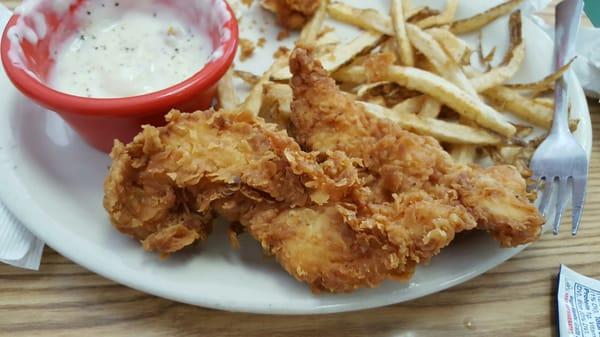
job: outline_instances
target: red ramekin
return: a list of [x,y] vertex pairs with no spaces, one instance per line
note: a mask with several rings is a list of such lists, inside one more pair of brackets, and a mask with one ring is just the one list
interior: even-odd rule
[[[216,93],[217,83],[231,65],[237,50],[238,40],[238,23],[232,10],[225,0],[213,0],[224,2],[229,15],[222,27],[212,27],[208,29],[215,49],[221,47],[222,55],[210,62],[201,70],[183,82],[160,91],[132,97],[103,99],[80,97],[56,91],[44,83],[53,62],[49,54],[49,42],[60,21],[50,10],[41,11],[48,23],[49,31],[45,38],[33,45],[24,39],[20,44],[25,56],[27,71],[13,63],[9,57],[10,42],[8,36],[8,30],[17,23],[19,16],[14,14],[9,21],[2,36],[1,51],[2,64],[9,78],[18,90],[41,106],[56,112],[88,143],[101,151],[110,152],[115,138],[127,143],[141,130],[140,126],[144,124],[160,125],[164,123],[164,115],[173,108],[186,112],[206,109],[210,107]],[[77,1],[69,10],[68,15],[73,15],[83,1]],[[220,32],[229,31],[227,36],[220,36]],[[74,25],[70,25],[73,32],[78,28]],[[30,74],[35,74],[41,81]]]

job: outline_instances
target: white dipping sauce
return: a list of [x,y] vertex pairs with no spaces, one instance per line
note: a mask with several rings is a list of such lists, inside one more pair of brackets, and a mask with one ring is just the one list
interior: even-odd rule
[[107,1],[90,1],[78,10],[82,23],[79,32],[60,45],[55,47],[53,53],[55,64],[48,77],[48,84],[56,90],[78,96],[100,98],[113,98],[133,96],[162,90],[185,80],[202,69],[209,60],[213,49],[212,42],[207,33],[186,23],[170,8],[155,4],[139,7],[125,8],[117,2]]

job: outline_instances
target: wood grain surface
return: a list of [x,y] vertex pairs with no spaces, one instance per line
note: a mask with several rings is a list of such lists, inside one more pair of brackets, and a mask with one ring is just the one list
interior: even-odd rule
[[[345,336],[400,337],[445,336],[556,336],[555,288],[557,271],[561,262],[582,273],[600,279],[600,137],[594,141],[588,199],[579,237],[571,237],[566,229],[560,236],[547,235],[510,261],[471,281],[446,291],[404,304],[360,312],[319,316],[271,316],[229,313],[185,305],[141,293],[100,277],[71,262],[50,249],[46,249],[40,272],[30,272],[0,264],[0,336],[20,337],[43,336],[140,336],[144,337],[207,336]],[[600,104],[590,101],[595,136],[600,134]],[[1,1],[12,8],[21,1]],[[545,15],[551,17],[551,8]]]

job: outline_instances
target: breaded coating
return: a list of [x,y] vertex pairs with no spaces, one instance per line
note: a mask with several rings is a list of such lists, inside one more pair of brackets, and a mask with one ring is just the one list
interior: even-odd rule
[[246,113],[238,114],[217,113],[210,111],[185,114],[174,111],[167,116],[168,125],[160,128],[147,126],[127,147],[117,141],[111,154],[113,162],[105,182],[104,204],[115,227],[122,232],[142,241],[146,249],[163,253],[171,253],[206,237],[210,231],[213,214],[212,203],[239,193],[248,198],[273,202],[284,202],[290,207],[297,207],[311,202],[322,203],[331,198],[339,198],[344,195],[346,186],[354,184],[357,178],[352,164],[342,153],[332,153],[330,158],[302,152],[297,143],[286,134]]
[[[291,118],[293,134],[305,149],[323,151],[342,151],[352,158],[361,159],[368,173],[376,177],[378,201],[401,198],[408,194],[423,192],[441,207],[451,207],[452,211],[444,216],[466,218],[472,217],[480,228],[488,231],[504,246],[514,246],[534,241],[539,236],[544,220],[528,198],[525,181],[513,166],[499,166],[487,168],[465,166],[454,162],[434,138],[412,134],[391,121],[375,117],[365,112],[363,108],[355,103],[354,98],[340,91],[335,82],[312,56],[305,49],[296,49],[291,57],[290,66],[293,74],[292,85],[294,93]],[[415,214],[415,219],[430,218],[435,209],[429,208]]]
[[294,30],[302,28],[317,10],[321,0],[262,0],[261,3],[262,7],[270,11],[274,12],[277,16],[278,23],[285,28]]

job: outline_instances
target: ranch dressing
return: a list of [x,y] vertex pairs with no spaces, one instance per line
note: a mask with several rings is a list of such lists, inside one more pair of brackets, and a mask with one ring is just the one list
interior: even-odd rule
[[172,9],[162,5],[145,3],[145,6],[125,8],[118,0],[112,1],[90,1],[78,10],[81,22],[80,30],[64,42],[53,48],[52,52],[55,62],[48,78],[48,85],[59,91],[79,96],[99,98],[117,98],[144,94],[161,90],[181,82],[200,70],[210,60],[213,49],[212,42],[207,33],[182,20]]

